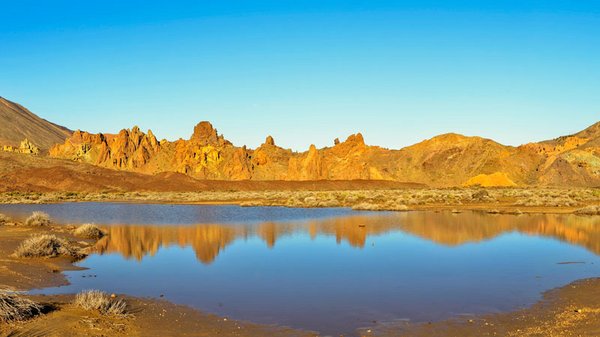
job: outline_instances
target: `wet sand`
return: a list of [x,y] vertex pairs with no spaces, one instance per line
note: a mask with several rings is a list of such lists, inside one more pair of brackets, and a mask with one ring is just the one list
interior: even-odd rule
[[388,337],[395,336],[433,337],[462,336],[466,337],[493,336],[521,336],[525,337],[542,336],[546,337],[571,336],[600,336],[600,279],[596,278],[576,281],[566,286],[546,292],[542,300],[531,307],[513,312],[469,317],[467,316],[452,320],[414,325],[403,323],[372,329],[371,335]]
[[49,307],[48,312],[43,315],[26,322],[9,325],[7,330],[1,329],[0,336],[54,336],[58,337],[67,336],[128,336],[160,337],[167,336],[247,336],[251,337],[274,336],[299,337],[315,336],[316,334],[289,329],[282,327],[265,326],[233,320],[199,312],[188,307],[176,305],[166,301],[143,299],[118,295],[127,301],[131,316],[123,318],[104,316],[96,312],[86,311],[71,304],[75,295],[61,295],[59,296],[31,296],[30,298]]
[[[44,296],[29,296],[47,307],[47,313],[29,321],[7,325],[0,324],[0,336],[166,336],[170,335],[185,336],[318,336],[319,334],[283,328],[236,321],[200,312],[185,306],[176,305],[162,300],[134,298],[123,294],[133,315],[128,318],[113,318],[82,310],[70,304],[74,295]],[[420,324],[400,323],[374,327],[360,331],[361,336],[578,336],[600,336],[600,278],[577,281],[564,287],[547,292],[541,301],[529,308],[512,312],[477,316],[466,316],[446,321]],[[75,268],[67,258],[40,259],[18,259],[10,255],[20,242],[33,234],[49,232],[74,240],[70,233],[72,226],[27,227],[6,225],[0,227],[0,287],[18,290],[26,290],[68,284],[61,271]],[[77,239],[82,246],[91,245],[94,241]]]

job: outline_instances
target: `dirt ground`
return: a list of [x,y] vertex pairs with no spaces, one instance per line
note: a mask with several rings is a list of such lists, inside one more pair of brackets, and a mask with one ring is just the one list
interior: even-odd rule
[[502,336],[519,337],[600,336],[600,279],[587,279],[577,281],[564,287],[546,292],[542,300],[529,308],[513,312],[490,315],[467,317],[452,320],[415,325],[403,324],[381,327],[372,330],[372,336],[378,336],[447,337],[454,336],[459,337]]
[[29,321],[10,325],[7,330],[1,329],[0,336],[50,336],[54,337],[71,336],[137,336],[141,337],[186,336],[247,336],[251,337],[274,336],[299,337],[317,336],[313,333],[296,331],[282,327],[264,326],[232,320],[199,312],[188,307],[176,305],[166,301],[143,299],[126,296],[116,296],[126,300],[132,316],[123,318],[106,316],[92,311],[86,311],[71,304],[75,295],[61,295],[59,296],[31,296],[32,299],[47,306],[47,313]]
[[309,190],[372,189],[417,188],[425,186],[421,184],[376,180],[363,180],[341,181],[332,180],[310,181],[242,181],[198,180],[179,173],[162,173],[153,175],[113,170],[91,165],[65,160],[46,157],[30,156],[0,151],[0,192],[49,192],[56,191],[85,192],[154,191],[158,192],[217,191]]

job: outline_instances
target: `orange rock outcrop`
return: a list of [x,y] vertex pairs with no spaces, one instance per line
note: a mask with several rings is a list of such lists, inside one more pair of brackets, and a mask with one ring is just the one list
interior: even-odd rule
[[361,133],[350,135],[343,143],[336,139],[333,146],[320,149],[312,144],[306,152],[297,152],[277,146],[273,137],[268,136],[263,144],[255,150],[236,146],[227,140],[207,121],[197,124],[189,140],[158,141],[150,129],[146,134],[137,127],[123,130],[117,135],[92,134],[78,130],[62,144],[54,146],[49,152],[52,157],[69,159],[114,169],[153,174],[164,172],[176,172],[185,174],[197,179],[226,180],[385,180],[423,183],[432,186],[454,186],[471,185],[496,186],[557,185],[580,186],[600,186],[600,122],[579,133],[549,141],[528,144],[517,147],[506,146],[485,138],[448,134],[438,136],[399,150],[395,150],[367,145]]

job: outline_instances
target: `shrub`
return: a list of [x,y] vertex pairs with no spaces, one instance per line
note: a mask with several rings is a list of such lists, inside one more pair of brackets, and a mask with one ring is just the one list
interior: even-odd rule
[[582,215],[600,215],[600,206],[595,206],[591,205],[593,206],[588,206],[574,211],[575,214]]
[[9,217],[3,214],[0,214],[0,225],[2,225],[10,222],[12,220]]
[[481,189],[473,193],[472,194],[471,196],[472,200],[481,202],[484,201],[488,201],[492,200],[488,191],[486,190]]
[[18,321],[22,321],[33,317],[41,313],[42,307],[28,299],[17,296],[17,294],[11,291],[5,290],[0,290],[0,322],[8,323]]
[[317,202],[317,207],[339,207],[340,205],[339,201],[338,201],[335,199],[326,199]]
[[26,219],[25,224],[29,226],[46,226],[50,224],[50,219],[49,215],[43,212],[36,211],[28,218]]
[[239,206],[242,207],[255,207],[264,206],[264,204],[262,201],[254,200],[247,200],[249,201],[244,201],[239,203]]
[[127,303],[122,299],[114,299],[104,292],[97,290],[86,290],[77,294],[75,300],[75,305],[85,310],[98,310],[102,315],[127,316]]
[[72,246],[68,241],[62,238],[59,238],[54,235],[48,234],[41,234],[43,235],[33,236],[21,243],[15,252],[15,256],[24,258],[47,257],[67,256],[78,259],[84,257],[85,255],[80,253],[77,248]]
[[354,210],[373,211],[379,210],[379,207],[376,205],[368,203],[364,203],[364,202],[352,206],[353,211]]
[[88,239],[98,239],[102,238],[105,234],[100,228],[95,225],[91,224],[83,224],[74,230],[74,235],[81,238]]

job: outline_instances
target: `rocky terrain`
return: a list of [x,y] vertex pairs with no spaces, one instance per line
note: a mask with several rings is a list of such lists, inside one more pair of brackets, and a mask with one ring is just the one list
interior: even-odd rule
[[[516,147],[503,145],[489,139],[452,134],[444,134],[398,150],[367,145],[361,133],[351,135],[344,141],[334,140],[333,146],[318,149],[312,144],[306,152],[295,152],[277,145],[276,141],[270,136],[257,149],[235,146],[216,130],[211,123],[204,121],[196,125],[190,138],[173,141],[159,140],[151,130],[144,132],[137,127],[122,130],[117,134],[93,134],[78,130],[72,133],[38,117],[19,105],[0,98],[0,145],[11,145],[12,152],[45,154],[47,148],[51,157],[77,163],[85,163],[115,171],[167,176],[182,174],[194,180],[229,181],[294,181],[361,180],[420,183],[435,187],[466,186],[550,186],[591,187],[600,186],[600,122],[576,134],[537,143],[530,143]],[[16,147],[24,138],[28,139],[27,146]]]
[[151,130],[145,133],[136,127],[122,131],[117,135],[91,134],[77,130],[64,144],[54,146],[49,153],[53,157],[88,163],[112,169],[154,174],[164,172],[179,172],[198,179],[223,180],[284,180],[293,181],[316,180],[383,180],[422,183],[432,186],[534,186],[541,185],[564,186],[600,186],[600,122],[577,134],[539,143],[532,143],[516,147],[506,146],[485,138],[464,136],[456,134],[445,134],[399,150],[392,150],[366,144],[361,133],[351,135],[343,142],[336,141],[332,147],[318,149],[312,144],[307,152],[295,152],[278,146],[270,135],[261,146],[255,149],[237,147],[227,140],[208,122],[200,122],[195,128],[190,140],[158,141]]
[[[6,147],[4,151],[16,152],[20,147],[24,147],[20,143],[27,139],[32,148],[36,147],[46,152],[50,147],[57,143],[61,143],[72,134],[72,131],[66,128],[47,121],[39,117],[20,105],[0,97],[0,147]],[[8,148],[13,146],[15,149]]]

